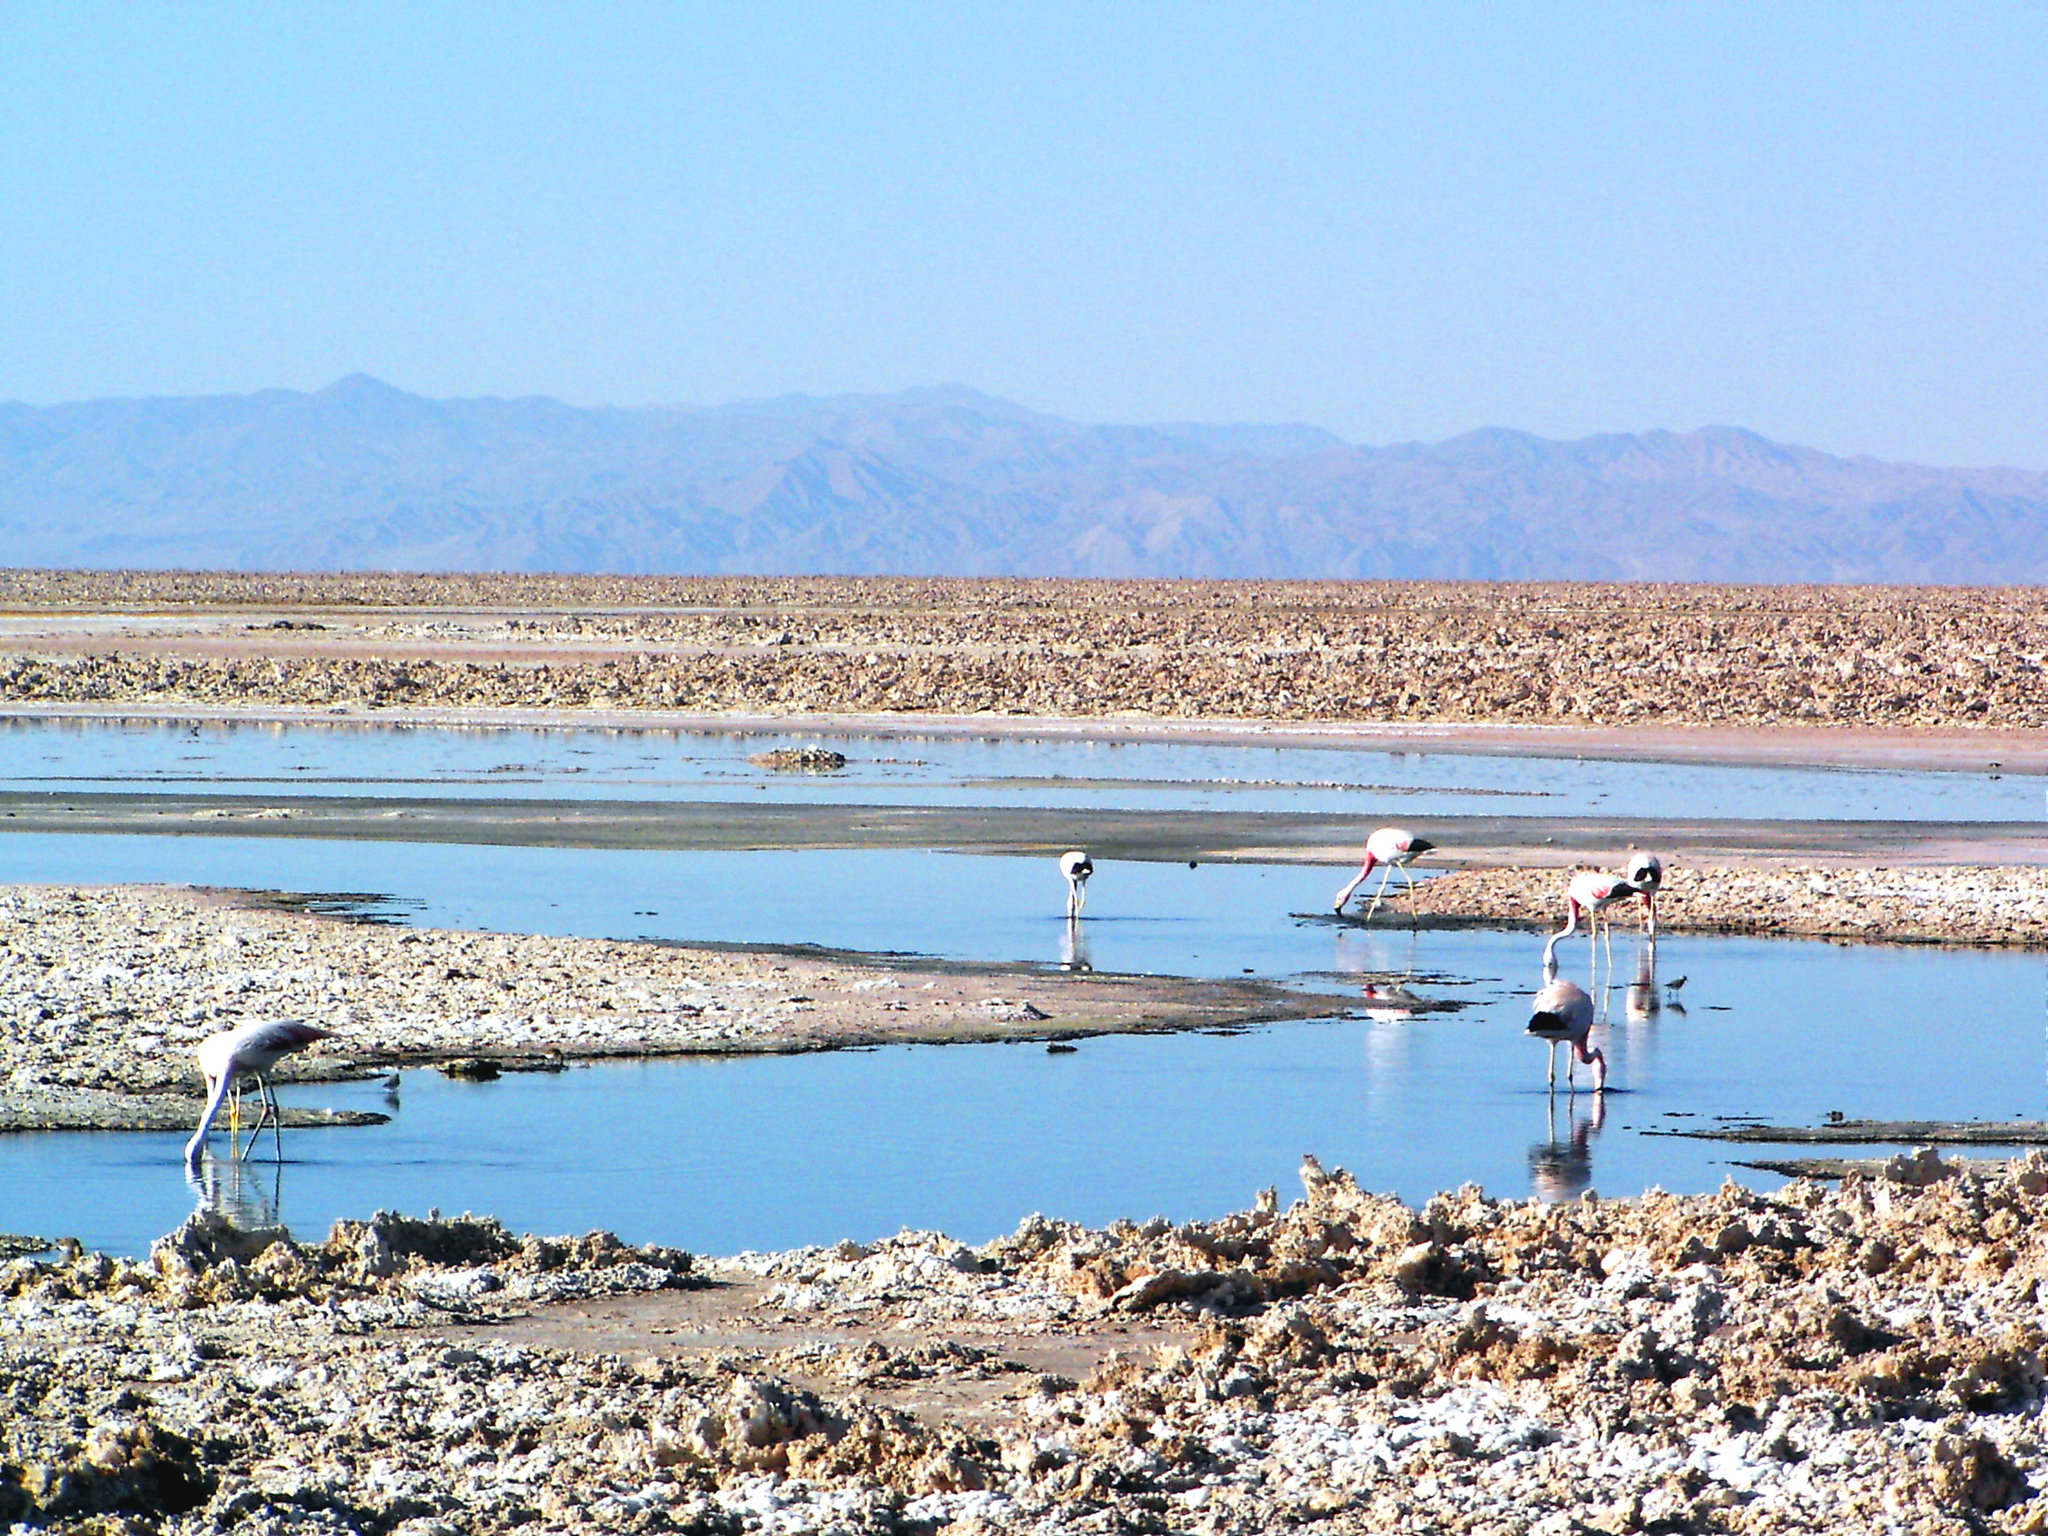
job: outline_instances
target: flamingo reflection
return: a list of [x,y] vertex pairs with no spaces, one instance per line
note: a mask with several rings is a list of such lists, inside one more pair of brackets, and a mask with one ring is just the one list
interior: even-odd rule
[[1656,941],[1652,936],[1638,947],[1636,977],[1627,987],[1624,996],[1624,1013],[1629,1020],[1638,1022],[1647,1020],[1661,1010],[1661,1003],[1656,982]]
[[1558,1136],[1557,1102],[1554,1097],[1548,1099],[1547,1140],[1530,1146],[1527,1156],[1534,1195],[1543,1202],[1554,1203],[1576,1198],[1592,1185],[1591,1141],[1604,1123],[1605,1095],[1595,1094],[1583,1115],[1577,1110],[1575,1101],[1567,1101],[1568,1135]]
[[1093,970],[1088,936],[1085,926],[1076,918],[1068,918],[1062,936],[1060,965],[1063,970],[1085,972]]
[[195,1214],[207,1228],[253,1240],[256,1248],[276,1240],[289,1240],[290,1234],[281,1221],[282,1163],[249,1163],[241,1160],[209,1158],[198,1164],[186,1164],[185,1180],[195,1199]]
[[1435,1011],[1440,1005],[1438,1001],[1413,991],[1402,978],[1380,977],[1366,980],[1361,988],[1365,1016],[1379,1022],[1395,1022],[1412,1018],[1419,1014]]

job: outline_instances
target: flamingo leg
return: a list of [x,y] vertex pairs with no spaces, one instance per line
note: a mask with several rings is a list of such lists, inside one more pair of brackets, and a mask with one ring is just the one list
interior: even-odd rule
[[1381,882],[1376,889],[1375,897],[1369,906],[1365,920],[1369,923],[1385,892],[1387,884],[1395,867],[1392,863],[1388,863],[1384,868]]
[[256,1079],[260,1109],[258,1118],[247,1144],[243,1146],[237,1160],[246,1161],[258,1140],[266,1122],[276,1125],[276,1106],[270,1095],[267,1080],[259,1075]]
[[[246,1143],[241,1146],[235,1160],[239,1162],[247,1160],[260,1134],[268,1110],[261,1106],[259,1095],[259,1117]],[[230,1151],[235,1151],[236,1131],[231,1125]]]
[[1549,1086],[1554,1089],[1555,1077],[1555,1065],[1556,1041],[1552,1039],[1549,1043],[1549,1053],[1547,1079]]
[[275,1102],[274,1095],[267,1080],[260,1080],[269,1105],[271,1126],[273,1131],[274,1153],[276,1162],[281,1166],[282,1158],[281,1133],[281,1114]]
[[1407,893],[1412,927],[1419,927],[1419,920],[1416,909],[1416,884],[1406,866],[1401,866]]
[[1647,932],[1654,937],[1657,931],[1656,902],[1656,892],[1646,893],[1645,899],[1648,912]]

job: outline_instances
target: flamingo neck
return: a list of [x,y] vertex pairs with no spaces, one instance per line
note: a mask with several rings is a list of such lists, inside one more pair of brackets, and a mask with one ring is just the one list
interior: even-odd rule
[[1554,946],[1559,940],[1576,932],[1580,910],[1576,902],[1568,902],[1567,922],[1565,926],[1552,935],[1546,948],[1546,961],[1554,957]]
[[188,1164],[194,1166],[198,1164],[209,1131],[231,1090],[235,1074],[232,1069],[223,1072],[215,1084],[197,1129],[186,1145],[185,1154]]
[[1595,1067],[1594,1092],[1604,1091],[1606,1072],[1606,1065],[1603,1051],[1597,1047],[1588,1048],[1584,1040],[1573,1041],[1573,1048],[1578,1061]]

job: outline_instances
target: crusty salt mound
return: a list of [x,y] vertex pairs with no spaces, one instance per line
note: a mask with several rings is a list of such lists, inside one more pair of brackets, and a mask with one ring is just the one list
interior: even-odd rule
[[[980,1249],[934,1234],[718,1262],[708,1276],[758,1286],[760,1302],[729,1338],[646,1359],[434,1338],[450,1321],[505,1317],[553,1297],[587,1298],[700,1284],[689,1256],[615,1240],[517,1238],[492,1221],[374,1217],[306,1247],[234,1233],[202,1217],[137,1264],[85,1254],[0,1268],[0,1518],[85,1530],[495,1531],[515,1527],[701,1531],[1727,1531],[2035,1532],[2048,1521],[2042,1434],[2048,1157],[1985,1171],[1924,1153],[1841,1185],[1563,1204],[1493,1201],[1471,1187],[1412,1209],[1309,1162],[1304,1197],[1197,1224],[1125,1223],[1094,1231],[1040,1218]],[[1086,1380],[1022,1371],[1003,1352],[1054,1336],[1097,1346]],[[915,1413],[882,1400],[908,1383],[944,1388],[995,1382],[1003,1412],[966,1419],[935,1389]],[[1118,1351],[1118,1329],[1141,1324],[1178,1342]]]

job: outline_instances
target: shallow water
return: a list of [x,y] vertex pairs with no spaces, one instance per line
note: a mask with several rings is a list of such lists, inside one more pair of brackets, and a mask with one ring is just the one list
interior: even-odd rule
[[[2026,954],[1743,940],[1663,939],[1654,986],[1640,981],[1648,946],[1620,943],[1598,1041],[1611,1063],[1607,1100],[1544,1090],[1546,1048],[1523,1035],[1541,952],[1528,933],[1432,932],[1417,937],[1294,929],[1343,970],[1322,982],[1354,998],[1354,1017],[1220,1034],[1092,1037],[1067,1056],[1030,1044],[912,1047],[729,1061],[654,1061],[456,1084],[426,1070],[404,1074],[389,1127],[287,1132],[287,1164],[208,1165],[305,1236],[375,1208],[485,1210],[527,1231],[613,1231],[712,1252],[886,1236],[899,1227],[936,1227],[973,1242],[1009,1229],[1034,1209],[1088,1224],[1157,1212],[1182,1222],[1239,1208],[1267,1183],[1290,1195],[1303,1150],[1413,1201],[1469,1180],[1505,1196],[1715,1189],[1726,1175],[1766,1187],[1776,1179],[1733,1167],[1735,1156],[1795,1154],[1644,1134],[1733,1115],[1813,1124],[1833,1110],[1873,1118],[2040,1118],[2044,1113],[2043,958]],[[140,1252],[194,1204],[179,1161],[183,1135],[0,1136],[0,1231],[70,1232],[111,1251]],[[387,1109],[374,1083],[288,1087],[287,1102]],[[1586,982],[1585,950],[1571,943],[1564,969]]]
[[[716,734],[654,730],[473,728],[349,725],[175,724],[0,720],[0,789],[135,790],[149,788],[228,793],[353,794],[747,800],[782,803],[1112,807],[1137,810],[1354,811],[1362,817],[1569,814],[1806,819],[2020,820],[2044,810],[2040,775],[1611,762],[1594,759],[1206,744],[998,738]],[[827,744],[848,756],[847,769],[831,774],[776,774],[747,760],[774,747]]]
[[[1544,1090],[1545,1047],[1523,1035],[1541,949],[1528,934],[1427,932],[1418,939],[1303,928],[1339,964],[1374,969],[1341,982],[1359,1017],[1263,1027],[1239,1034],[1095,1038],[1062,1055],[1035,1044],[894,1048],[790,1057],[636,1063],[468,1084],[407,1072],[388,1127],[286,1132],[286,1164],[207,1165],[306,1237],[378,1207],[489,1211],[517,1230],[568,1232],[600,1227],[711,1253],[886,1235],[902,1226],[940,1228],[971,1242],[1008,1230],[1032,1210],[1091,1223],[1158,1213],[1183,1221],[1241,1208],[1267,1183],[1291,1199],[1304,1150],[1412,1201],[1471,1180],[1502,1196],[1713,1189],[1729,1174],[1766,1188],[1777,1179],[1732,1168],[1734,1157],[1797,1153],[1643,1134],[1729,1115],[1814,1124],[1836,1109],[1853,1117],[2038,1118],[2044,1114],[2043,961],[2035,956],[1926,949],[1863,949],[1804,942],[1666,938],[1659,947],[1657,985],[1628,994],[1644,954],[1636,939],[1617,946],[1618,981],[1596,1034],[1612,1069],[1606,1100]],[[0,1229],[74,1234],[111,1251],[138,1253],[192,1208],[176,1134],[0,1136]],[[287,1088],[286,1102],[383,1109],[385,1091],[369,1083]],[[1587,981],[1584,950],[1570,945],[1565,971]]]
[[[1667,937],[1655,986],[1628,996],[1641,953],[1625,931],[1602,1038],[1616,1089],[1604,1101],[1543,1092],[1544,1047],[1523,1037],[1542,941],[1527,932],[1411,932],[1391,913],[1370,931],[1324,915],[1348,868],[1104,863],[1090,886],[1087,920],[1070,933],[1053,861],[900,850],[692,853],[178,836],[0,835],[0,881],[162,882],[380,893],[400,921],[508,931],[817,945],[1161,974],[1270,977],[1343,993],[1350,1017],[1235,1034],[1093,1039],[1068,1056],[1030,1045],[925,1047],[747,1060],[655,1062],[466,1085],[409,1072],[390,1127],[288,1133],[285,1167],[207,1165],[306,1237],[378,1207],[488,1211],[523,1231],[598,1227],[711,1252],[879,1236],[908,1224],[983,1240],[1035,1210],[1089,1222],[1158,1212],[1184,1220],[1240,1208],[1267,1183],[1290,1195],[1304,1150],[1413,1200],[1471,1179],[1504,1196],[1718,1186],[1738,1149],[1644,1133],[1713,1116],[2006,1118],[2044,1115],[2043,959],[2026,955]],[[40,726],[0,729],[0,782],[81,789],[179,781],[224,790],[280,783],[309,790],[548,793],[1005,804],[1371,809],[1381,792],[1326,787],[1373,782],[1416,815],[1482,812],[2007,818],[2037,814],[2038,778],[1708,768],[1236,747],[845,738],[850,775],[786,780],[744,763],[776,739],[638,733]],[[78,1235],[93,1245],[137,1254],[191,1208],[176,1135],[0,1136],[0,1229]],[[287,1098],[339,1107],[382,1107],[382,1090],[366,1084],[288,1089]],[[1590,981],[1585,948],[1565,946],[1566,973]]]
[[378,910],[424,926],[604,937],[819,945],[827,948],[919,953],[958,959],[1088,964],[1098,969],[1173,975],[1284,975],[1326,969],[1334,963],[1336,931],[1296,925],[1293,913],[1324,913],[1351,871],[1292,866],[1101,863],[1088,889],[1087,921],[1072,935],[1063,917],[1066,888],[1053,860],[904,850],[681,852],[109,834],[0,835],[0,882],[163,882],[308,891],[376,892],[393,898]]

